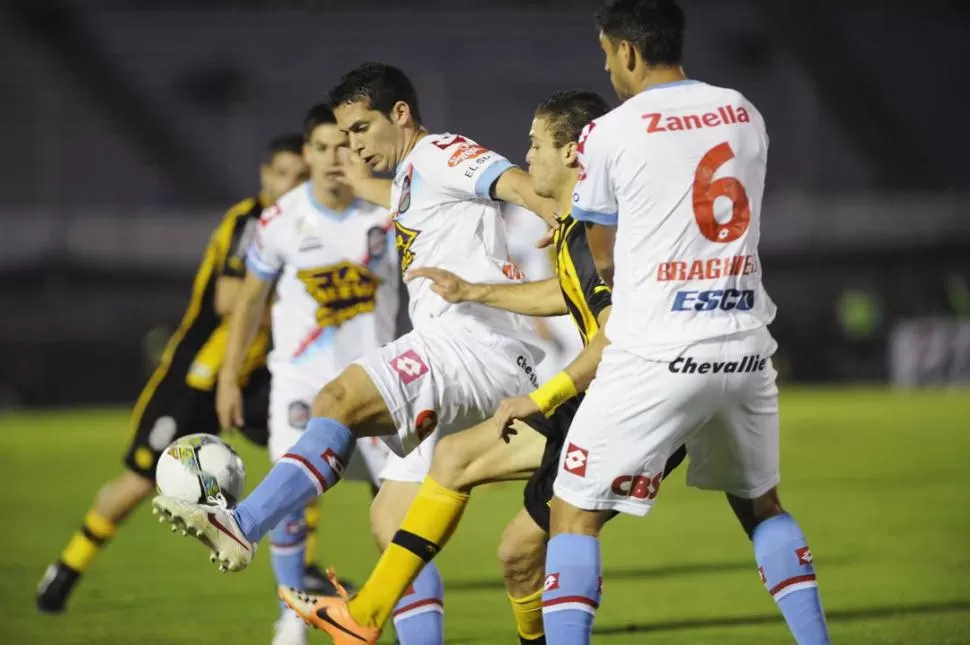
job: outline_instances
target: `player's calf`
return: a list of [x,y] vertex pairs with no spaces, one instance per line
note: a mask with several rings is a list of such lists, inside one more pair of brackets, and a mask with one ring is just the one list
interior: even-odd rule
[[536,524],[527,511],[523,510],[506,527],[499,546],[498,555],[503,571],[503,576],[521,645],[545,645],[542,612],[542,596],[546,547],[548,534]]
[[558,497],[554,497],[551,504],[551,538],[548,544],[543,589],[543,616],[545,632],[550,642],[567,644],[588,643],[591,636],[593,623],[602,593],[602,574],[598,535],[609,516],[609,511],[586,511],[573,506]]
[[776,489],[772,489],[753,499],[745,499],[728,494],[729,503],[752,540],[761,579],[781,611],[797,643],[801,645],[827,645],[830,640],[818,589],[813,556],[802,530],[792,516],[783,511]]

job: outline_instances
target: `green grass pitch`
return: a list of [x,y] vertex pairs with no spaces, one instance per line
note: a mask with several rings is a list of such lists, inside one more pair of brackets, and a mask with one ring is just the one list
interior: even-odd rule
[[[787,389],[783,396],[783,502],[802,524],[813,550],[835,644],[970,644],[970,391],[901,394],[866,390],[838,391]],[[31,603],[35,583],[76,527],[100,482],[118,471],[127,432],[125,411],[69,411],[0,416],[0,642],[25,645],[138,644],[268,644],[277,609],[267,553],[263,551],[248,571],[220,576],[196,542],[176,536],[154,521],[147,507],[140,508],[86,576],[63,617],[38,616]],[[789,643],[789,637],[758,577],[748,543],[720,495],[685,489],[682,471],[666,482],[655,510],[647,519],[619,518],[604,534],[604,597],[593,642],[604,644],[724,645]],[[494,553],[504,523],[519,509],[521,486],[508,483],[477,492],[455,538],[438,560],[446,581],[446,626],[449,643],[516,643]],[[362,484],[346,484],[327,495],[323,509],[320,557],[351,579],[362,580],[377,557],[367,529],[368,493]],[[247,462],[251,487],[266,470],[266,455],[236,440]],[[326,642],[318,633],[310,642]]]

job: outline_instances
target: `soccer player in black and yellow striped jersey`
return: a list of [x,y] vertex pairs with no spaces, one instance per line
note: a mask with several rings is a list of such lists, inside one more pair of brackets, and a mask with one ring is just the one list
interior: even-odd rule
[[[302,155],[302,135],[283,135],[273,140],[260,170],[261,190],[258,196],[245,199],[231,207],[211,236],[194,280],[188,307],[178,327],[167,344],[160,363],[135,404],[131,422],[133,436],[124,460],[126,470],[102,486],[82,523],[58,559],[47,571],[39,586],[36,599],[38,610],[51,613],[62,611],[75,585],[125,518],[154,490],[154,471],[159,454],[177,437],[199,432],[217,434],[221,429],[215,409],[215,386],[228,336],[228,320],[245,275],[245,255],[262,211],[305,178],[306,168]],[[249,349],[241,383],[249,392],[244,433],[257,443],[266,444],[269,374],[265,366],[269,342],[268,330],[264,329]]]
[[[610,314],[611,292],[595,265],[588,241],[589,226],[565,216],[553,234],[557,276],[548,280],[515,284],[474,284],[439,268],[414,269],[406,279],[431,279],[433,290],[448,302],[474,302],[531,316],[571,315],[585,348],[569,366],[529,396],[504,401],[492,419],[471,429],[442,438],[435,451],[431,469],[397,534],[363,587],[348,604],[334,597],[318,601],[316,609],[324,608],[335,629],[327,629],[337,643],[374,643],[375,628],[383,628],[395,605],[421,569],[443,547],[457,525],[472,489],[481,484],[506,480],[527,479],[523,509],[506,528],[499,551],[517,629],[521,643],[545,643],[542,618],[542,597],[545,550],[549,529],[549,503],[566,432],[584,391],[592,379],[607,339],[600,331]],[[530,134],[529,172],[538,195],[554,198],[567,213],[573,188],[581,172],[576,155],[577,139],[584,125],[609,110],[604,100],[593,92],[573,91],[556,94],[538,107]],[[682,461],[686,451],[680,449],[668,461],[667,474]]]

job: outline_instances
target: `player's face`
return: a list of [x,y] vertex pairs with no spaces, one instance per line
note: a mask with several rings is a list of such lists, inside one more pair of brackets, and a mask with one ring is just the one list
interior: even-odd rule
[[368,101],[358,101],[336,107],[334,111],[339,126],[349,137],[350,149],[356,153],[374,170],[379,172],[394,171],[400,158],[400,152],[404,146],[404,134],[402,128],[403,123],[398,122],[397,107],[405,104],[399,103],[392,112],[391,117],[370,108]]
[[263,192],[274,202],[305,179],[307,175],[307,167],[302,157],[291,152],[277,152],[269,163],[265,164],[261,167],[261,184]]
[[549,123],[547,119],[541,116],[534,119],[530,133],[530,147],[526,156],[529,174],[532,179],[536,193],[543,197],[557,197],[560,189],[568,180],[568,168],[566,164],[567,151],[563,148],[559,148],[555,146],[553,135],[549,128]]
[[612,86],[620,99],[625,101],[636,93],[630,89],[629,71],[628,67],[630,50],[629,43],[615,43],[601,32],[599,38],[600,45],[605,55],[605,69],[609,74]]
[[310,169],[310,176],[313,183],[326,189],[337,188],[340,184],[339,178],[342,176],[340,151],[349,147],[348,138],[336,124],[322,124],[315,127],[309,139],[304,146],[304,157]]

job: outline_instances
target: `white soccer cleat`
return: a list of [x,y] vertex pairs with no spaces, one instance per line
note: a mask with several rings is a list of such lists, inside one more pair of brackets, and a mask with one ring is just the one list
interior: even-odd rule
[[157,496],[152,500],[153,512],[160,521],[170,523],[173,531],[181,531],[182,535],[191,535],[207,546],[211,551],[210,559],[222,572],[242,570],[253,560],[256,550],[256,544],[249,542],[243,534],[231,512],[223,504],[201,504],[184,501],[173,497]]
[[272,645],[306,645],[307,641],[307,626],[303,619],[291,609],[286,609],[283,614],[274,626],[274,636],[272,641]]

